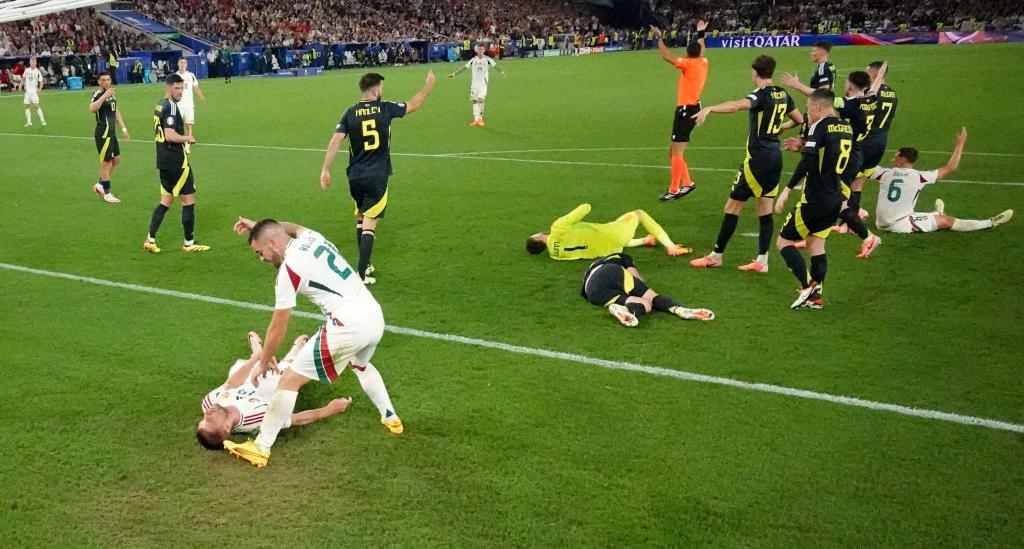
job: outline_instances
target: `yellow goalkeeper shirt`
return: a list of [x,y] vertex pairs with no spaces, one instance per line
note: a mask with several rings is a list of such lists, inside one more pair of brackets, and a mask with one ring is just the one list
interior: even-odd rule
[[568,214],[559,218],[552,224],[547,244],[550,257],[559,260],[591,259],[621,252],[626,243],[632,238],[637,226],[636,216],[627,215],[609,223],[599,224],[582,222],[583,218],[591,212],[591,205],[584,203]]

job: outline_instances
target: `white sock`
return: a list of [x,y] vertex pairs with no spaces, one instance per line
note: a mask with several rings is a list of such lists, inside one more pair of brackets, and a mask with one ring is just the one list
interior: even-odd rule
[[392,405],[386,388],[383,380],[379,372],[373,365],[368,363],[363,369],[352,367],[364,391],[378,409],[382,418],[387,419],[395,415],[394,409]]
[[478,103],[480,116],[482,118],[485,108],[485,103],[482,101]]
[[481,118],[482,114],[480,104],[474,102],[473,105],[473,110],[474,120],[478,120]]
[[766,265],[768,261],[768,254],[763,254],[757,256],[756,262]]
[[43,112],[40,107],[36,112],[38,116],[41,123],[44,124],[46,123],[43,114]]
[[961,219],[957,218],[952,225],[952,231],[965,232],[970,232],[992,228],[993,224],[991,220],[979,220]]
[[710,258],[716,261],[721,261],[722,257],[722,254],[713,251],[708,254]]
[[291,416],[295,407],[298,391],[278,390],[274,394],[261,424],[259,434],[255,440],[255,444],[264,452],[269,452],[281,430],[290,424]]
[[32,122],[30,109],[25,109],[25,113],[26,121],[27,124],[31,124]]

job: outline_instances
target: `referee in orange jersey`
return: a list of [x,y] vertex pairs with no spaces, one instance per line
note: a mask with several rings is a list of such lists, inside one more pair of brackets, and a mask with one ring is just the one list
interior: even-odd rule
[[691,132],[695,126],[693,115],[701,110],[700,97],[706,81],[708,70],[708,60],[704,57],[705,43],[704,37],[708,22],[701,20],[696,24],[697,39],[689,42],[686,49],[687,56],[684,58],[675,56],[664,43],[661,30],[652,26],[651,31],[658,41],[658,47],[664,60],[681,71],[678,83],[677,105],[670,146],[671,178],[669,190],[658,198],[663,201],[675,200],[687,195],[695,189],[695,185],[690,177],[684,154]]

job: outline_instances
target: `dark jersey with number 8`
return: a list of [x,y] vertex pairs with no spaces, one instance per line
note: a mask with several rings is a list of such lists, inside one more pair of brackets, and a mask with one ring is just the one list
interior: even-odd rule
[[810,127],[803,151],[804,158],[809,169],[804,192],[805,202],[822,203],[827,204],[836,200],[842,191],[843,176],[849,164],[854,142],[853,129],[850,124],[836,117],[827,117],[818,121]]
[[402,118],[406,114],[407,108],[405,103],[377,100],[359,102],[347,110],[337,125],[336,132],[345,134],[349,141],[350,160],[347,172],[349,179],[358,179],[390,176],[393,172],[390,156],[390,123],[393,118]]

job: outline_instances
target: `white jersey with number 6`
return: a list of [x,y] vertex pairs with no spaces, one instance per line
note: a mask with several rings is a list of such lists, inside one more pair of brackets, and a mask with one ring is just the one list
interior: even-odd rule
[[371,315],[381,315],[379,305],[354,270],[342,257],[335,246],[316,231],[305,229],[287,245],[282,264],[278,272],[275,288],[276,301],[275,308],[280,309],[295,308],[297,294],[303,295],[319,307],[328,320],[328,325],[347,325],[361,320]]
[[915,213],[915,208],[918,196],[925,186],[936,182],[938,177],[937,170],[923,172],[910,168],[878,168],[871,177],[880,182],[880,186],[876,214],[876,222],[879,227],[884,229],[892,227],[901,220]]

